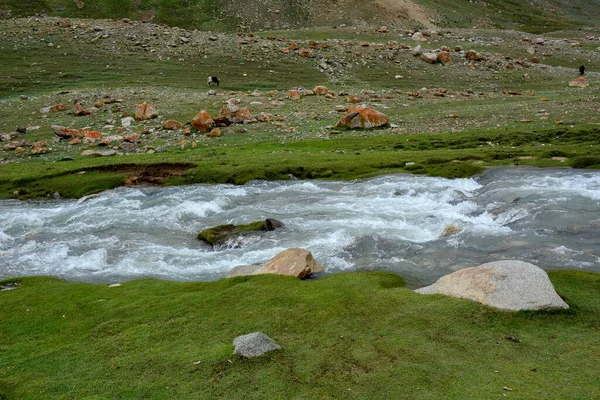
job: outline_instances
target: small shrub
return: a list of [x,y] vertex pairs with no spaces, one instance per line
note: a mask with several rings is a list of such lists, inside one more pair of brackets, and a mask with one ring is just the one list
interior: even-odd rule
[[585,168],[592,167],[592,166],[600,168],[600,156],[582,156],[584,157],[579,157],[575,158],[571,164],[572,168]]

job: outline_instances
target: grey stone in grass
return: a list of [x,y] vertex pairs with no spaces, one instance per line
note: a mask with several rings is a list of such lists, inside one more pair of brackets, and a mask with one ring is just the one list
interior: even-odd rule
[[265,334],[261,332],[254,332],[246,335],[236,337],[233,341],[235,348],[233,353],[245,357],[254,357],[259,356],[267,352],[281,349],[281,347]]
[[501,309],[510,310],[541,310],[564,309],[570,308],[556,292],[545,271],[533,264],[514,260],[507,260],[487,263],[477,267],[463,269],[443,277],[434,284],[414,291],[421,294],[444,294],[449,296],[469,299]]

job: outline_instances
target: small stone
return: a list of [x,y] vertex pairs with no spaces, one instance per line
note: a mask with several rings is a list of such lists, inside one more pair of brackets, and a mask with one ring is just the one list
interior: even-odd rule
[[275,343],[272,339],[262,332],[254,332],[249,334],[237,337],[233,340],[233,344],[235,347],[233,354],[239,355],[243,357],[256,357],[268,352],[281,349],[281,347]]

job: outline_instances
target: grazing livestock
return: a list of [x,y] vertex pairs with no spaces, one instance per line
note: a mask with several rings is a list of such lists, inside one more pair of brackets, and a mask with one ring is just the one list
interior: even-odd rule
[[579,68],[580,75],[584,75],[585,70],[585,66],[583,65],[582,64]]
[[210,86],[213,84],[217,84],[215,85],[219,86],[220,82],[219,78],[215,76],[209,76],[207,80],[207,85]]

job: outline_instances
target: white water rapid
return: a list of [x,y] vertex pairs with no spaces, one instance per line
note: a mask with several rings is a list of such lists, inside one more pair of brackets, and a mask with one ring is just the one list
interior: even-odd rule
[[[600,172],[558,169],[491,169],[478,178],[453,180],[407,175],[394,175],[349,182],[296,181],[272,182],[252,182],[243,186],[211,185],[159,188],[118,188],[86,201],[57,200],[45,201],[0,201],[0,279],[32,275],[49,275],[76,281],[113,282],[148,277],[176,280],[214,280],[222,277],[236,265],[262,263],[288,247],[308,248],[327,273],[357,270],[385,270],[402,274],[413,284],[427,284],[450,271],[502,259],[518,259],[534,263],[545,269],[579,269],[600,272]],[[239,248],[213,249],[195,238],[200,230],[226,223],[245,223],[275,217],[286,225],[282,230],[267,233]],[[457,226],[462,232],[447,238],[439,238],[447,225]]]

